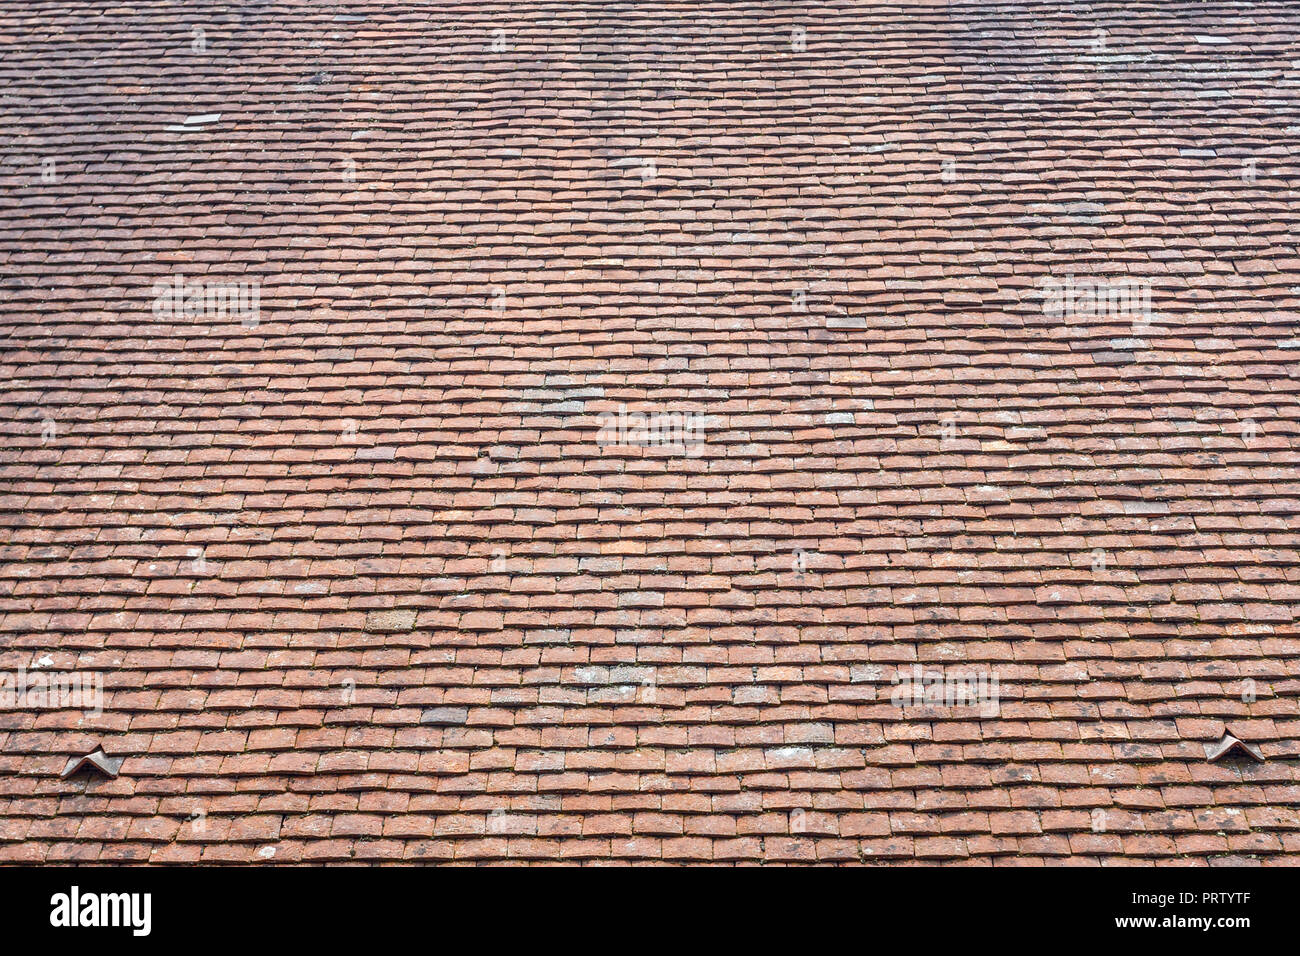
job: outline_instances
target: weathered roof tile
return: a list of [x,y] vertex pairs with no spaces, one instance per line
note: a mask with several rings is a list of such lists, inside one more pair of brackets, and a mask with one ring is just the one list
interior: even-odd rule
[[[1300,862],[1295,693],[1300,675],[1300,429],[1294,9],[1275,0],[1232,11],[1192,0],[1010,3],[762,5],[714,2],[419,5],[355,0],[342,15],[288,0],[209,22],[191,45],[192,13],[157,5],[6,5],[0,162],[0,429],[0,690],[6,693],[0,861],[260,862],[580,860],[711,862]],[[78,803],[60,774],[99,743],[131,762]],[[1267,761],[1211,762],[1224,720]],[[102,675],[102,709],[70,697],[73,674]]]

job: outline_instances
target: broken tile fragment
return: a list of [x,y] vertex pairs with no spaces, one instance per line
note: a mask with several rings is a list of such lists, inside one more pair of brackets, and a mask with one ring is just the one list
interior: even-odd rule
[[196,114],[187,116],[181,124],[170,125],[165,129],[169,132],[190,132],[204,129],[209,125],[220,121],[222,114],[216,113]]

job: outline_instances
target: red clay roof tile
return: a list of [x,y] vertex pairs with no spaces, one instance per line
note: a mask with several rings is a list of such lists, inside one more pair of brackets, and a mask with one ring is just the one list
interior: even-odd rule
[[[27,690],[60,675],[102,674],[102,709],[26,698],[0,713],[0,862],[226,862],[1219,863],[1300,861],[1297,761],[1300,354],[1294,11],[1286,4],[961,3],[457,3],[410,12],[364,0],[346,8],[280,1],[230,12],[34,3],[0,13],[3,448],[0,452],[0,671]],[[64,765],[100,742],[129,758],[117,780],[60,780]],[[1265,761],[1211,762],[1225,720]]]

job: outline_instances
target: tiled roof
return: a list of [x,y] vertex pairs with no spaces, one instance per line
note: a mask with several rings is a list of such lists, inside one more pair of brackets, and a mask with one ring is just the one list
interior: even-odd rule
[[[0,11],[0,363],[5,441],[0,456],[0,666],[10,678],[102,674],[103,712],[26,705],[0,712],[0,861],[586,861],[1100,863],[1300,862],[1297,765],[1300,290],[1294,153],[1300,140],[1300,15],[1290,2],[1015,3],[605,2],[94,4],[32,1]],[[915,674],[978,691],[978,701],[899,702]],[[1229,728],[1265,760],[1207,759]],[[62,770],[101,746],[120,774]]]

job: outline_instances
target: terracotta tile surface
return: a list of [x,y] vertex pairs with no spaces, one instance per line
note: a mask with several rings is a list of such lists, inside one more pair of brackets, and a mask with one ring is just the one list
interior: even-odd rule
[[[0,428],[0,670],[103,675],[103,710],[16,706],[0,712],[0,860],[12,862],[826,862],[1048,864],[1300,863],[1299,636],[1300,267],[1295,153],[1300,140],[1300,14],[1293,3],[771,3],[723,2],[87,4],[35,2],[0,9]],[[995,700],[897,706],[896,690],[919,673],[997,681]],[[169,307],[168,288],[256,294],[237,315],[209,296],[198,316]],[[116,779],[60,772],[99,745],[123,763]],[[1227,725],[1266,759],[1208,762]],[[618,431],[620,416],[659,415],[674,442]],[[1069,283],[1113,295],[1102,308],[1052,296]]]

